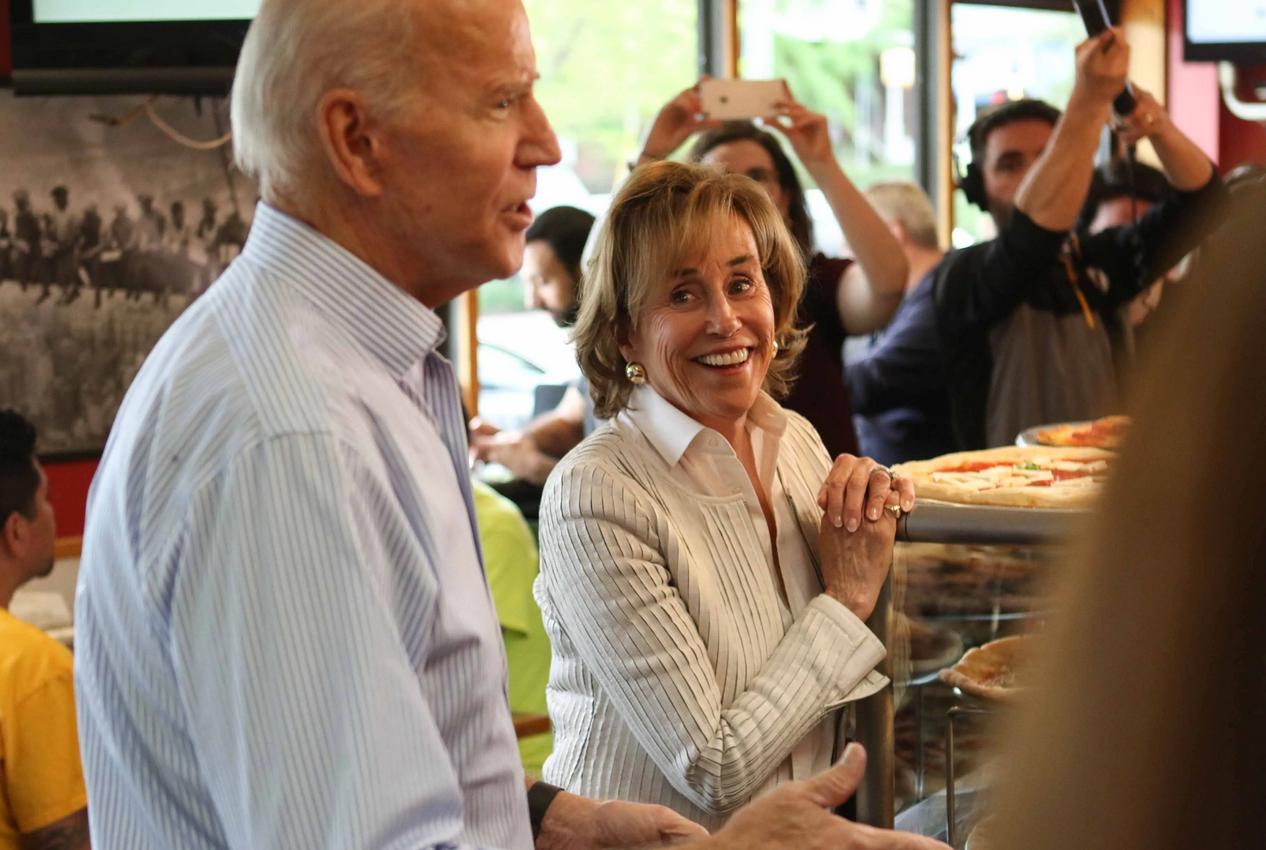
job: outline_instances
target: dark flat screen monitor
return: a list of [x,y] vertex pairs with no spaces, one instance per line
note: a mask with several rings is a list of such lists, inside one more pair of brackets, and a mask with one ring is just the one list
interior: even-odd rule
[[68,94],[145,93],[227,95],[240,47],[260,0],[10,0],[14,90],[19,94]]
[[1184,0],[1184,61],[1226,61],[1241,64],[1266,64],[1266,0]]

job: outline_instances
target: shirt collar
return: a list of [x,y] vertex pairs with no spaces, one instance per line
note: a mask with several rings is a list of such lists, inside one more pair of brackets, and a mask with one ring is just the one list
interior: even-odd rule
[[445,329],[438,315],[333,240],[299,220],[261,201],[258,205],[241,258],[278,270],[332,323],[344,331],[399,380],[413,365],[445,341]]
[[[701,424],[666,400],[647,383],[635,388],[627,408],[622,412],[647,438],[669,466],[675,466],[702,432],[717,436],[717,445],[725,451],[731,451],[729,444],[714,431]],[[748,414],[748,426],[763,429],[777,441],[786,430],[787,419],[786,412],[767,393],[761,392]]]

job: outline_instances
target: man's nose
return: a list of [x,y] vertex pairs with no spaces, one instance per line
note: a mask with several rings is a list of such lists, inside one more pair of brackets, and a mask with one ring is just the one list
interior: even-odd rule
[[525,135],[520,147],[519,165],[523,167],[547,166],[557,164],[561,159],[561,151],[558,140],[543,109],[535,97],[529,97],[524,116]]

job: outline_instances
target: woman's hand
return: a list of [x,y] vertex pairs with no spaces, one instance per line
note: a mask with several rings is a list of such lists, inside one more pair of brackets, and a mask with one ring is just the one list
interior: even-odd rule
[[[824,516],[819,531],[819,553],[825,592],[849,609],[861,620],[866,620],[873,611],[891,563],[896,529],[896,512],[881,510],[878,520],[864,522],[855,532],[833,526]],[[898,505],[899,494],[895,490],[890,492],[888,497],[892,505]]]
[[824,521],[838,528],[844,528],[851,532],[856,531],[861,524],[863,506],[867,520],[878,521],[892,492],[899,496],[891,502],[905,512],[913,511],[915,504],[915,489],[911,480],[893,475],[890,470],[870,458],[841,454],[836,459],[819,491],[817,501],[825,513]]
[[694,85],[680,92],[660,109],[645,140],[638,162],[665,159],[696,131],[720,126],[721,122],[703,115],[698,83],[709,78],[705,75]]
[[799,159],[812,172],[817,167],[836,163],[830,137],[827,119],[823,114],[811,110],[796,100],[788,88],[786,99],[776,104],[778,111],[773,115],[764,117],[765,124],[775,128],[785,135]]
[[[819,531],[819,553],[825,592],[863,620],[870,616],[890,566],[898,516],[903,511],[913,510],[915,503],[914,482],[896,476],[871,459],[844,454],[837,458],[819,492],[818,501],[824,512]],[[866,521],[861,520],[864,506]]]

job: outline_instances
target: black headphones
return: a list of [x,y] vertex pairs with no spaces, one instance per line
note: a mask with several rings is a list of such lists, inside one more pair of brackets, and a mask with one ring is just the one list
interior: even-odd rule
[[[958,157],[954,156],[956,185],[963,193],[966,200],[987,213],[988,209],[982,167],[973,159],[967,163],[966,170],[962,169]],[[969,140],[971,136],[970,129],[968,135]]]

